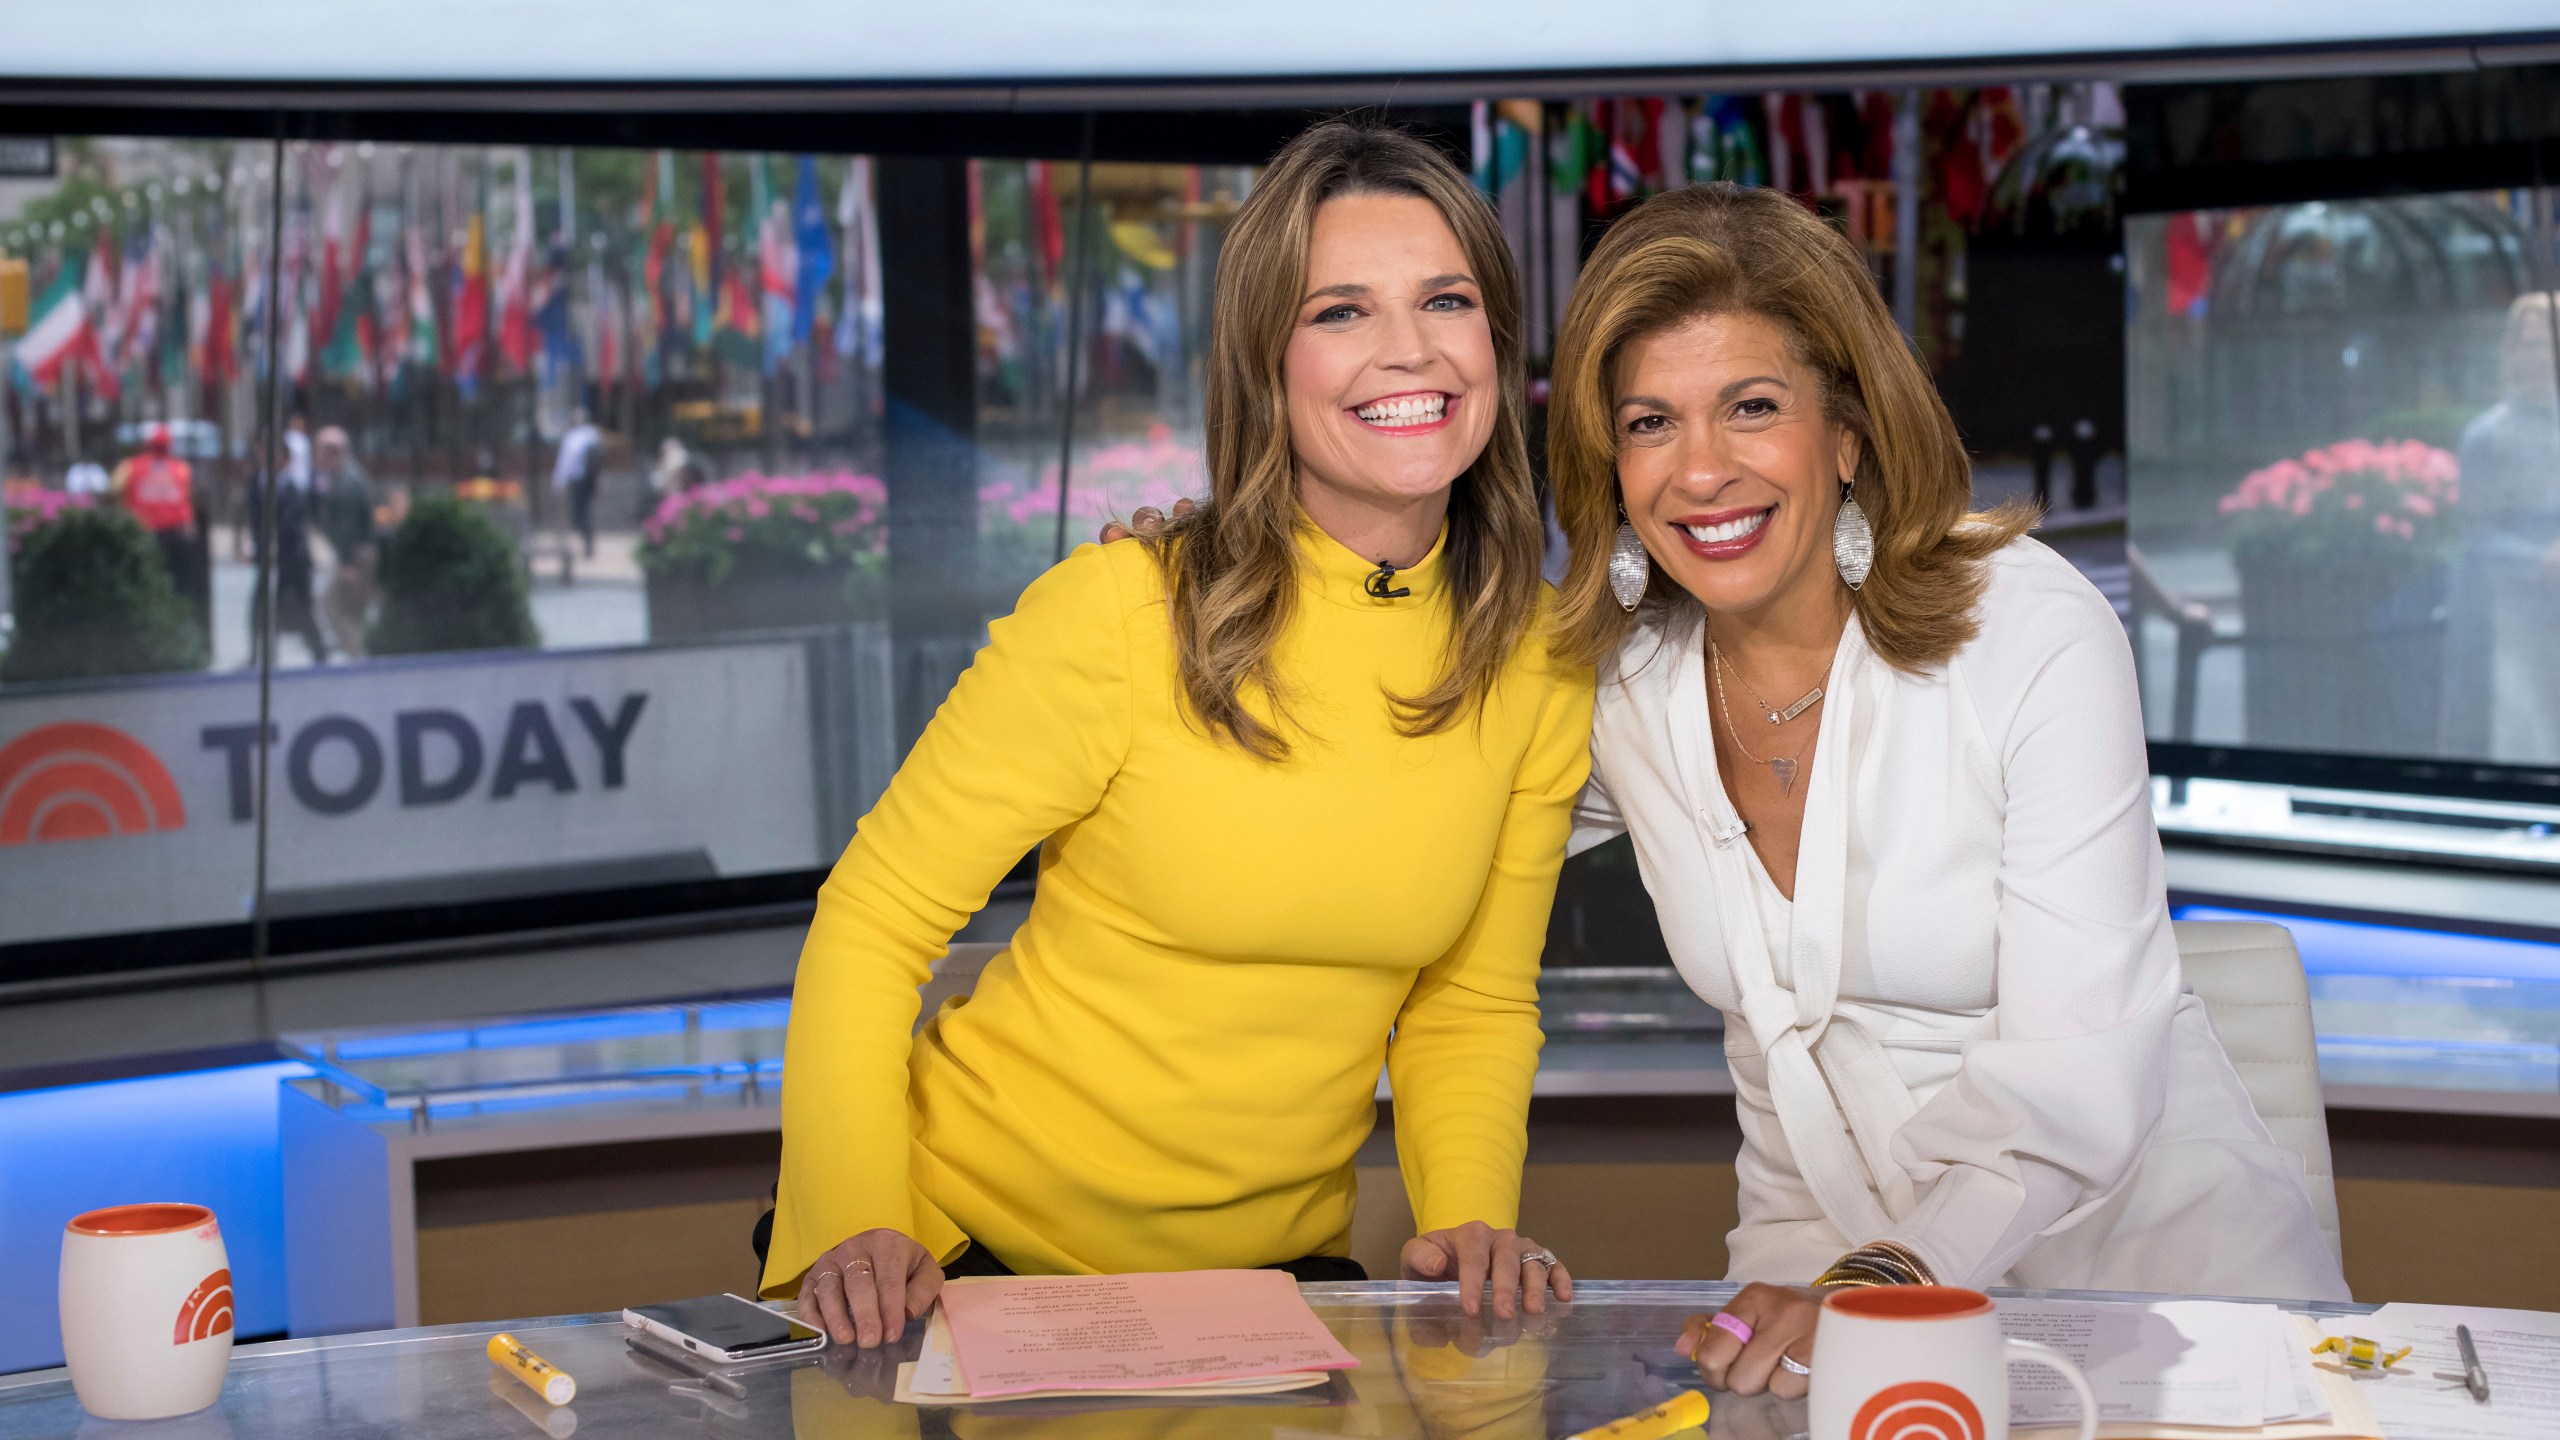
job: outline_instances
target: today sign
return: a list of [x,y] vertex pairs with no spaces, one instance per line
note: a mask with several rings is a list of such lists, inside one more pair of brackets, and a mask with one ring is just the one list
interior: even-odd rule
[[[472,876],[692,856],[724,876],[824,864],[818,823],[807,651],[792,641],[679,648],[436,659],[278,673],[271,703],[269,876],[275,891],[364,891],[453,877],[454,899],[470,899]],[[248,914],[253,876],[259,740],[255,676],[243,674],[126,682],[95,690],[0,693],[0,896],[43,896],[42,904],[0,902],[0,943],[238,921]]]
[[[393,712],[389,752],[397,758],[396,804],[409,808],[453,803],[482,790],[490,800],[506,800],[527,786],[547,786],[559,794],[575,793],[581,784],[551,707],[541,700],[522,700],[511,706],[491,764],[491,747],[470,715],[439,706]],[[385,793],[386,747],[383,735],[357,716],[333,712],[305,724],[286,742],[273,725],[266,732],[281,742],[286,793],[311,814],[342,815],[362,809]],[[595,749],[591,782],[607,790],[624,788],[627,778],[626,750],[651,697],[645,690],[622,694],[610,719],[591,696],[570,696],[566,707]],[[255,724],[206,725],[200,733],[202,744],[224,755],[230,819],[237,824],[254,820],[255,760],[261,731]]]

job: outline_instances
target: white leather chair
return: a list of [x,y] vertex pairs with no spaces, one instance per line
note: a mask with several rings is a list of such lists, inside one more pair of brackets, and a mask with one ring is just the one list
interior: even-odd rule
[[2333,1254],[2342,1254],[2334,1176],[2306,977],[2290,932],[2278,925],[2256,922],[2191,921],[2173,923],[2185,978],[2205,1006],[2220,1039],[2275,1141],[2301,1157],[2315,1214]]

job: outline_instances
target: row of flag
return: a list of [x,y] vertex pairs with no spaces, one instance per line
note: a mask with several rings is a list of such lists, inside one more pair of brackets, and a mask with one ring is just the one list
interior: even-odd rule
[[[1915,115],[1905,116],[1900,92],[1871,91],[1484,101],[1474,106],[1472,144],[1475,183],[1493,199],[1524,273],[1531,351],[1545,355],[1579,272],[1584,245],[1592,231],[1650,195],[1694,183],[1724,180],[1839,203],[1850,237],[1875,254],[1890,250],[1898,195],[1894,154],[1908,118],[1919,137],[1923,187],[1956,226],[1970,231],[1988,211],[1995,176],[2025,146],[2049,94],[2017,87],[1923,91]],[[2097,123],[2122,122],[2113,87],[2096,87],[2083,110]]]
[[[1085,312],[1078,389],[1121,387],[1138,364],[1158,372],[1186,361],[1180,270],[1198,243],[1196,221],[1119,215],[1100,202],[1088,214],[1068,188],[1078,172],[1072,164],[1029,160],[973,163],[969,180],[975,318],[980,372],[1000,395],[1064,394],[1073,307]],[[1162,199],[1178,214],[1201,213],[1203,168],[1180,168]],[[1077,216],[1083,216],[1092,253],[1078,262],[1069,255]],[[1080,266],[1082,290],[1073,295]]]
[[[1723,180],[1810,196],[1832,194],[1841,182],[1891,179],[1898,103],[1895,93],[1875,90],[1838,93],[1605,98],[1549,103],[1528,100],[1477,102],[1474,115],[1475,179],[1486,192],[1498,195],[1529,173],[1532,147],[1544,143],[1552,192],[1579,199],[1591,215],[1605,218],[1651,194],[1690,183]],[[1929,91],[1921,120],[1936,173],[1930,177],[1958,223],[1969,224],[1982,212],[1991,179],[2021,145],[2030,129],[2015,87]]]
[[182,377],[189,372],[228,376],[235,368],[237,280],[199,254],[178,253],[177,231],[166,225],[144,225],[122,237],[103,229],[95,246],[60,256],[50,283],[31,305],[28,327],[7,356],[18,372],[47,387],[71,369],[96,393],[114,398],[128,381],[150,375]]
[[[30,381],[50,388],[68,368],[99,396],[140,385],[221,387],[263,362],[270,271],[276,277],[279,368],[292,384],[333,383],[380,393],[438,378],[469,394],[491,378],[577,376],[601,385],[652,388],[711,361],[777,372],[804,351],[876,367],[880,357],[880,272],[871,162],[854,156],[829,197],[814,156],[797,156],[788,187],[773,183],[772,156],[657,153],[629,215],[595,215],[576,206],[572,158],[558,151],[553,227],[545,233],[535,210],[536,151],[487,151],[476,184],[462,185],[456,152],[416,152],[401,163],[399,183],[377,189],[380,166],[346,163],[342,147],[312,146],[277,243],[214,204],[137,208],[126,224],[101,224],[93,242],[38,259],[41,293],[9,358]],[[1884,197],[1893,171],[1899,97],[1870,92],[1492,101],[1475,107],[1476,180],[1496,200],[1529,276],[1533,348],[1539,352],[1573,285],[1586,228],[1665,188],[1718,178],[1816,196]],[[1066,223],[1052,166],[1030,161],[1024,173],[1029,264],[1014,270],[980,256],[977,305],[983,365],[1011,375],[1064,341]],[[1926,91],[1919,118],[1929,188],[1957,225],[1971,227],[1988,207],[1993,178],[2033,129],[2020,89]],[[1158,365],[1180,348],[1179,328],[1158,276],[1174,259],[1144,223],[1097,225],[1098,263],[1090,273],[1104,358],[1122,351]],[[745,167],[750,211],[733,235],[726,177]],[[1853,208],[1851,231],[1878,243],[1891,228],[1863,226]],[[700,166],[697,184],[679,187],[678,166]]]
[[[675,373],[697,373],[708,357],[773,373],[816,338],[833,355],[876,366],[880,349],[880,268],[871,161],[854,156],[829,197],[814,156],[800,155],[788,197],[770,183],[767,157],[702,154],[695,204],[678,214],[675,153],[660,152],[630,217],[606,217],[579,242],[575,182],[570,154],[559,152],[554,226],[544,233],[534,199],[536,151],[493,152],[477,186],[459,185],[459,165],[443,156],[444,206],[427,204],[435,156],[406,169],[402,184],[378,190],[372,164],[347,165],[315,146],[274,254],[262,235],[235,233],[229,213],[211,206],[149,211],[125,225],[102,225],[93,243],[38,258],[41,291],[7,359],[29,383],[51,388],[69,371],[93,394],[113,398],[132,385],[221,387],[262,365],[273,271],[280,370],[290,384],[333,383],[372,394],[440,378],[469,395],[489,379],[576,375],[602,386],[656,386]],[[727,168],[741,164],[751,179],[750,231],[733,255],[723,211]],[[429,218],[465,212],[454,238]]]

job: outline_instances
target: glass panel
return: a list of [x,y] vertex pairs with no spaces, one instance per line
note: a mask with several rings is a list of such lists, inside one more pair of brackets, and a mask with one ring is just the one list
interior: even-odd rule
[[[1081,172],[1073,163],[988,161],[973,165],[981,433],[984,449],[980,520],[980,562],[985,592],[1006,602],[1066,549],[1093,539],[1105,520],[1206,494],[1200,405],[1213,279],[1223,230],[1253,182],[1252,168],[1094,164],[1090,207],[1083,203]],[[1061,442],[1070,461],[1059,528]],[[1075,397],[1071,434],[1061,433],[1070,383]],[[1068,287],[1081,281],[1080,304],[1067,304]]]
[[657,886],[826,865],[888,769],[888,529],[871,163],[860,157],[542,148],[314,144],[287,147],[285,332],[293,445],[278,510],[305,509],[279,553],[309,552],[307,592],[288,563],[279,617],[312,622],[279,642],[269,906],[277,919]]
[[[278,920],[808,869],[829,863],[933,706],[1022,586],[1107,517],[1200,491],[1198,371],[1218,238],[1251,171],[1096,165],[1090,206],[1071,165],[895,160],[895,182],[868,157],[348,144],[268,146],[73,140],[66,180],[13,198],[7,253],[29,263],[41,320],[18,351],[45,380],[10,390],[11,515],[23,549],[13,690],[36,684],[48,643],[91,670],[177,664],[239,677],[152,704],[196,816],[222,815],[249,871],[260,761],[254,679],[270,622],[274,638],[269,914]],[[145,574],[165,573],[162,637],[144,613],[105,646],[48,640],[46,547],[119,481],[81,461],[122,459],[162,419],[193,479],[201,531],[190,545],[127,536]],[[960,304],[907,306],[907,369],[893,373],[877,207],[884,182],[929,201],[966,185],[966,227],[919,218],[892,237],[918,287],[959,286]],[[125,887],[101,884],[96,906],[12,907],[33,935],[133,928]],[[281,427],[274,484],[259,484],[260,367],[273,325]],[[230,884],[154,919],[176,924],[242,918],[247,890]],[[968,362],[957,411],[935,388],[939,351]],[[45,835],[67,835],[95,817],[54,802]],[[54,328],[104,351],[53,359]],[[273,616],[257,594],[272,525]],[[54,305],[67,296],[97,318],[66,329]],[[172,655],[118,661],[148,640]]]
[[256,690],[246,639],[251,567],[244,525],[257,414],[253,359],[243,348],[238,319],[261,270],[271,174],[265,144],[76,138],[56,142],[53,177],[0,182],[0,468],[9,532],[0,580],[0,895],[0,981],[47,962],[23,945],[90,935],[241,922],[248,915],[255,863],[249,773],[232,737],[254,733]]
[[2131,534],[2151,596],[2140,631],[2149,733],[2163,740],[2537,764],[2560,754],[2560,378],[2549,276],[2549,193],[2508,190],[2142,216],[2128,223]]

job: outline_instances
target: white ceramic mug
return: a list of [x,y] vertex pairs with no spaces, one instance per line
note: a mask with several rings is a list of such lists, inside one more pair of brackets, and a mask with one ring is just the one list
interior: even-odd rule
[[58,1306],[66,1365],[81,1405],[97,1418],[115,1420],[157,1419],[201,1410],[218,1399],[233,1345],[233,1297],[225,1247],[214,1214],[201,1204],[153,1203],[110,1207],[76,1216],[65,1229],[59,1277]]
[[2086,1380],[2070,1360],[2047,1347],[2002,1336],[1993,1302],[1981,1292],[1942,1286],[1880,1286],[1835,1291],[1826,1298],[1817,1326],[1809,1394],[1810,1440],[2007,1440],[2009,1430],[2008,1362],[2038,1363],[2058,1371],[2077,1395],[2081,1409],[2077,1440],[2093,1440],[2098,1426],[2097,1406]]

